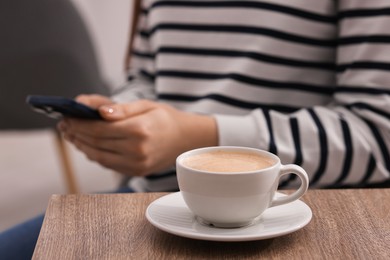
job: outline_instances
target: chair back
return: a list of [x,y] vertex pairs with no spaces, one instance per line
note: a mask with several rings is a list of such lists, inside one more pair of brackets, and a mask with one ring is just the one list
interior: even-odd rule
[[100,73],[93,44],[86,26],[82,18],[70,0],[36,0],[32,1],[20,0],[0,0],[0,7],[0,129],[29,129],[51,127],[55,125],[55,121],[33,112],[25,102],[26,96],[31,94],[65,96],[72,98],[81,93],[91,93],[108,94],[108,89]]

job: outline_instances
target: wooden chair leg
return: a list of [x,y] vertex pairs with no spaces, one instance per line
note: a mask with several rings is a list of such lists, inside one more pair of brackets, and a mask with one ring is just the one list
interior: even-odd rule
[[67,149],[65,140],[63,138],[61,133],[55,129],[54,129],[57,148],[62,166],[63,173],[68,193],[79,193],[79,189],[77,184],[76,177],[71,164],[69,153],[68,149]]

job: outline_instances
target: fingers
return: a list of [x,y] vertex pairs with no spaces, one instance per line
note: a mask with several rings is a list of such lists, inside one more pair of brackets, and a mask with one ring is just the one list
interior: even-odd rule
[[89,145],[83,142],[84,141],[75,137],[72,141],[76,148],[85,154],[89,160],[94,161],[105,167],[126,175],[135,176],[143,176],[150,173],[146,158],[137,158],[134,156],[130,156],[112,152],[107,150],[103,150]]
[[123,139],[132,138],[136,139],[143,140],[148,137],[150,133],[151,123],[151,119],[143,116],[136,116],[125,120],[113,121],[113,122],[98,120],[86,120],[70,118],[66,118],[59,122],[57,127],[63,134],[74,135],[83,135],[98,139]]
[[121,141],[117,144],[115,139],[108,139],[96,138],[89,136],[78,134],[68,134],[66,133],[63,135],[66,140],[74,144],[82,143],[92,148],[108,152],[115,154],[119,154],[119,147],[121,143]]
[[157,107],[157,105],[155,102],[146,100],[140,100],[132,103],[118,104],[113,104],[101,106],[99,109],[99,111],[103,118],[109,121],[115,121],[122,120],[126,118],[133,117],[147,112]]
[[84,135],[96,138],[111,139],[116,139],[125,138],[127,135],[127,129],[123,129],[122,127],[118,127],[114,124],[107,122],[96,120],[85,120],[70,118],[66,118],[60,121],[58,125],[58,129],[65,134],[72,135]]
[[116,104],[100,107],[101,113],[107,112],[106,118],[110,118],[112,120],[87,120],[68,118],[61,121],[58,126],[63,133],[66,139],[70,141],[91,160],[98,162],[105,167],[110,168],[116,171],[130,175],[143,176],[169,167],[173,164],[177,151],[167,152],[180,136],[180,132],[177,128],[177,113],[168,106],[150,101],[139,101],[127,104]]
[[144,158],[143,152],[140,152],[139,144],[140,142],[136,139],[132,138],[124,139],[109,139],[95,138],[90,136],[82,135],[76,135],[64,135],[65,139],[73,143],[80,142],[92,148],[108,152],[115,154],[126,154],[130,156],[135,159],[140,159]]
[[126,104],[116,104],[100,107],[99,111],[106,120],[105,121],[97,120],[84,120],[72,118],[67,118],[61,121],[58,125],[59,130],[65,133],[74,134],[76,133],[93,137],[108,138],[125,138],[131,134],[138,135],[142,135],[145,123],[139,116],[157,107],[157,105],[153,102],[144,100]]

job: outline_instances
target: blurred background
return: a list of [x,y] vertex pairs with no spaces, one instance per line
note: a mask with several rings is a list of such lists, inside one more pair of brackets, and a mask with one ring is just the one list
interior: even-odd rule
[[[68,144],[64,146],[59,145],[55,131],[50,124],[55,123],[50,121],[48,126],[40,122],[38,126],[26,126],[22,125],[28,122],[32,125],[34,116],[39,120],[45,117],[34,113],[19,115],[21,119],[15,126],[11,124],[13,117],[23,110],[21,103],[4,104],[5,100],[9,100],[14,89],[21,95],[35,91],[30,94],[44,94],[25,83],[23,87],[28,89],[21,91],[17,85],[11,87],[1,79],[13,73],[19,78],[29,80],[26,73],[9,65],[18,59],[20,51],[15,47],[15,43],[10,42],[10,47],[5,47],[9,38],[19,38],[17,26],[24,26],[21,21],[30,13],[34,12],[38,5],[58,4],[62,1],[71,2],[71,7],[66,2],[64,7],[75,8],[85,26],[92,43],[96,61],[97,71],[101,76],[102,85],[110,91],[122,85],[125,81],[125,75],[123,65],[129,34],[132,0],[117,0],[113,1],[105,0],[36,0],[32,1],[20,0],[3,0],[0,4],[0,12],[4,13],[0,19],[0,26],[8,29],[7,39],[2,32],[2,39],[4,46],[0,45],[6,52],[1,55],[0,59],[10,61],[0,68],[4,72],[0,78],[0,100],[3,104],[0,115],[0,231],[44,212],[51,194],[63,194],[71,192],[68,176],[64,172],[64,160],[59,150],[66,149],[67,159],[73,175],[71,182],[77,192],[86,193],[109,191],[118,187],[120,179],[118,175],[109,170],[89,161],[80,153]],[[44,22],[51,16],[65,24],[65,16],[54,14],[59,10],[68,10],[62,6],[50,6],[52,11],[46,11],[45,7],[38,10],[37,19],[44,21],[38,36],[29,30],[31,41],[21,39],[18,43],[24,43],[30,46],[35,46],[34,40],[39,41],[40,34],[44,34],[44,29],[49,28],[58,34],[62,32],[55,27],[56,23]],[[81,44],[79,57],[83,60],[86,53],[84,43],[79,43],[69,35],[63,37],[59,36],[48,36],[59,40],[67,46]],[[51,83],[51,94],[62,93],[61,91],[70,91],[70,88]],[[44,82],[42,78],[46,78],[46,73],[56,80],[57,73],[50,73],[45,70],[54,66],[47,65],[48,68],[42,68],[43,75],[40,80]],[[19,9],[26,13],[16,15],[12,12]],[[25,4],[34,4],[34,8],[27,8]],[[53,45],[48,44],[47,48],[53,49]],[[38,66],[39,62],[33,64],[34,69]],[[73,28],[80,28],[83,26],[73,25]],[[93,65],[94,60],[92,58],[89,66]],[[77,37],[79,42],[85,38]],[[69,18],[72,22],[77,18]],[[72,66],[76,71],[78,66]],[[14,53],[6,48],[13,49]]]

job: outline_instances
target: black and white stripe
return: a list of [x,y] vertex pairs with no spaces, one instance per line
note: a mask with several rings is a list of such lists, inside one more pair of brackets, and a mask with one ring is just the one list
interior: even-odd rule
[[[390,4],[387,0],[369,1],[349,1],[275,0],[229,1],[188,0],[178,1],[144,0],[133,52],[133,67],[138,69],[139,75],[155,86],[157,99],[187,111],[213,114],[220,125],[233,125],[221,120],[242,116],[259,123],[256,129],[237,129],[235,135],[247,136],[246,143],[254,143],[258,148],[269,150],[284,159],[283,163],[295,163],[303,166],[309,173],[312,186],[324,187],[377,182],[390,177],[390,97]],[[237,144],[233,129],[220,129],[220,145]],[[292,176],[284,180],[281,186],[295,185],[298,180]],[[257,110],[262,113],[251,113]]]

